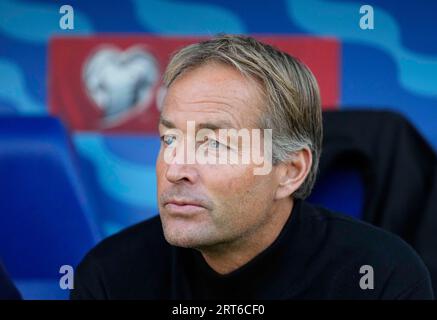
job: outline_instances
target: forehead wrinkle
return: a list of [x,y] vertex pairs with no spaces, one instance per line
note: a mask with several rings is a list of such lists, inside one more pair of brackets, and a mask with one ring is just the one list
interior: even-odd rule
[[[231,99],[219,99],[222,101],[215,101],[200,99],[202,100],[196,100],[191,102],[187,102],[187,104],[194,105],[198,106],[200,112],[209,113],[226,113],[239,125],[237,126],[241,128],[245,121],[247,121],[247,125],[253,125],[258,124],[259,120],[259,114],[260,110],[259,101],[256,101],[255,106],[249,106],[247,102],[241,98],[239,102],[234,104],[228,103],[223,100],[233,100]],[[246,104],[244,105],[240,104],[240,102]],[[203,106],[207,106],[207,108],[202,108]],[[215,106],[219,106],[219,108],[215,108]],[[209,105],[211,108],[210,110]]]
[[[166,112],[164,111],[169,111],[168,108],[163,108],[164,113],[167,113],[169,117],[171,113],[177,112],[181,112],[187,114],[193,113],[195,117],[192,118],[198,118],[197,115],[208,114],[214,114],[219,116],[225,114],[228,116],[230,122],[234,123],[234,127],[241,127],[242,125],[240,118],[245,119],[242,115],[242,106],[237,105],[232,105],[224,101],[230,99],[221,99],[221,101],[216,101],[201,99],[202,100],[186,101],[181,100],[183,99],[178,99],[178,97],[173,97],[172,99],[168,99],[165,104],[169,106],[173,105],[172,111]],[[190,110],[186,110],[183,105],[189,105],[195,107]]]
[[[224,81],[218,81],[220,84],[204,83],[200,86],[201,90],[192,91],[192,86],[187,85],[182,78],[171,85],[164,101],[163,111],[172,105],[172,111],[188,113],[193,112],[217,114],[226,114],[237,124],[236,128],[249,127],[259,127],[259,118],[261,114],[263,97],[258,83],[252,79],[243,79],[243,86],[241,78]],[[186,106],[194,106],[193,110],[184,110]],[[230,82],[235,82],[236,86],[229,86]],[[193,80],[198,82],[198,79]]]
[[231,104],[233,100],[243,103],[245,103],[252,98],[258,98],[260,93],[257,85],[249,83],[245,81],[243,82],[240,80],[229,80],[225,81],[219,81],[219,83],[215,82],[213,84],[209,83],[203,83],[199,85],[202,90],[194,91],[190,98],[201,101],[210,99],[219,101],[226,103],[231,102]]
[[[241,124],[239,120],[235,115],[230,112],[226,110],[219,110],[221,111],[213,110],[204,110],[200,111],[182,111],[180,112],[196,115],[191,118],[193,119],[186,119],[186,121],[194,120],[196,121],[196,125],[202,123],[211,123],[230,122],[232,125],[232,127],[239,128],[241,128]],[[203,117],[203,119],[199,119],[198,115],[202,116],[202,114],[211,114],[211,116],[209,117]],[[223,114],[225,114],[229,116],[227,117],[223,118]]]

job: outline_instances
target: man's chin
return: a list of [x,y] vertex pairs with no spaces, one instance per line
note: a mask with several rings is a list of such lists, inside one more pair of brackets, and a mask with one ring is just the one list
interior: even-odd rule
[[198,239],[194,237],[175,235],[171,234],[165,234],[165,238],[167,242],[171,245],[179,247],[187,248],[191,248],[195,249],[201,247],[205,245],[205,242]]
[[165,238],[168,243],[174,246],[197,249],[214,246],[221,241],[223,236],[216,226],[212,218],[212,214],[206,214],[202,213],[186,217],[185,216],[172,214],[164,210],[160,210],[160,216]]
[[205,228],[196,228],[192,225],[191,228],[176,227],[170,226],[164,226],[164,235],[167,242],[172,245],[175,246],[187,248],[195,248],[207,247],[215,244],[217,242],[209,235],[208,235]]

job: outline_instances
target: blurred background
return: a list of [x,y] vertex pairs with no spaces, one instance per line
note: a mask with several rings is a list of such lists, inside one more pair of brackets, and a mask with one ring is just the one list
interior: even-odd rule
[[[324,111],[384,110],[393,111],[413,127],[431,158],[427,176],[434,173],[434,152],[437,145],[437,34],[437,1],[417,1],[373,0],[367,1],[295,0],[253,1],[207,0],[53,1],[26,1],[0,0],[0,259],[24,299],[62,299],[68,297],[68,290],[59,289],[60,266],[76,265],[87,251],[100,240],[128,226],[157,214],[154,162],[160,146],[156,123],[165,89],[161,85],[161,75],[172,52],[185,45],[219,33],[247,34],[256,36],[296,56],[308,64],[319,80]],[[312,200],[362,219],[366,195],[360,178],[346,170],[320,184]],[[373,29],[361,29],[362,5],[371,5],[374,14]],[[427,191],[431,188],[431,182],[425,182]],[[60,12],[63,4],[71,6]],[[367,126],[360,128],[365,135]]]

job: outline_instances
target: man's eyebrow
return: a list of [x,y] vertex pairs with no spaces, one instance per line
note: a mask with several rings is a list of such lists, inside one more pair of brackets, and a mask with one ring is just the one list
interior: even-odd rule
[[196,127],[199,129],[209,129],[214,130],[235,128],[235,125],[228,121],[224,120],[220,120],[215,122],[209,122],[201,123]]
[[[230,122],[231,121],[223,120],[219,120],[212,122],[196,123],[197,130],[204,129],[209,129],[214,130],[235,128],[235,125]],[[160,124],[166,127],[171,129],[176,128],[175,124],[172,122],[160,116],[159,123]]]
[[159,124],[164,126],[168,128],[176,128],[176,126],[170,121],[166,119],[161,116],[160,116],[159,120]]

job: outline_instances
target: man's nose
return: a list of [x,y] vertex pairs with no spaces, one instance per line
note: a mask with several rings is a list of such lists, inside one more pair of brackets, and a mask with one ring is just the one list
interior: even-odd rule
[[166,175],[167,180],[173,183],[179,183],[185,181],[185,182],[194,183],[197,181],[198,177],[198,173],[195,167],[196,165],[195,164],[175,163],[170,163],[172,164],[168,164]]
[[198,178],[198,174],[197,165],[195,161],[189,161],[190,157],[186,154],[186,150],[181,150],[184,146],[178,146],[174,151],[172,160],[167,164],[167,168],[166,175],[167,180],[173,183],[176,183],[184,181],[186,182],[195,183]]

